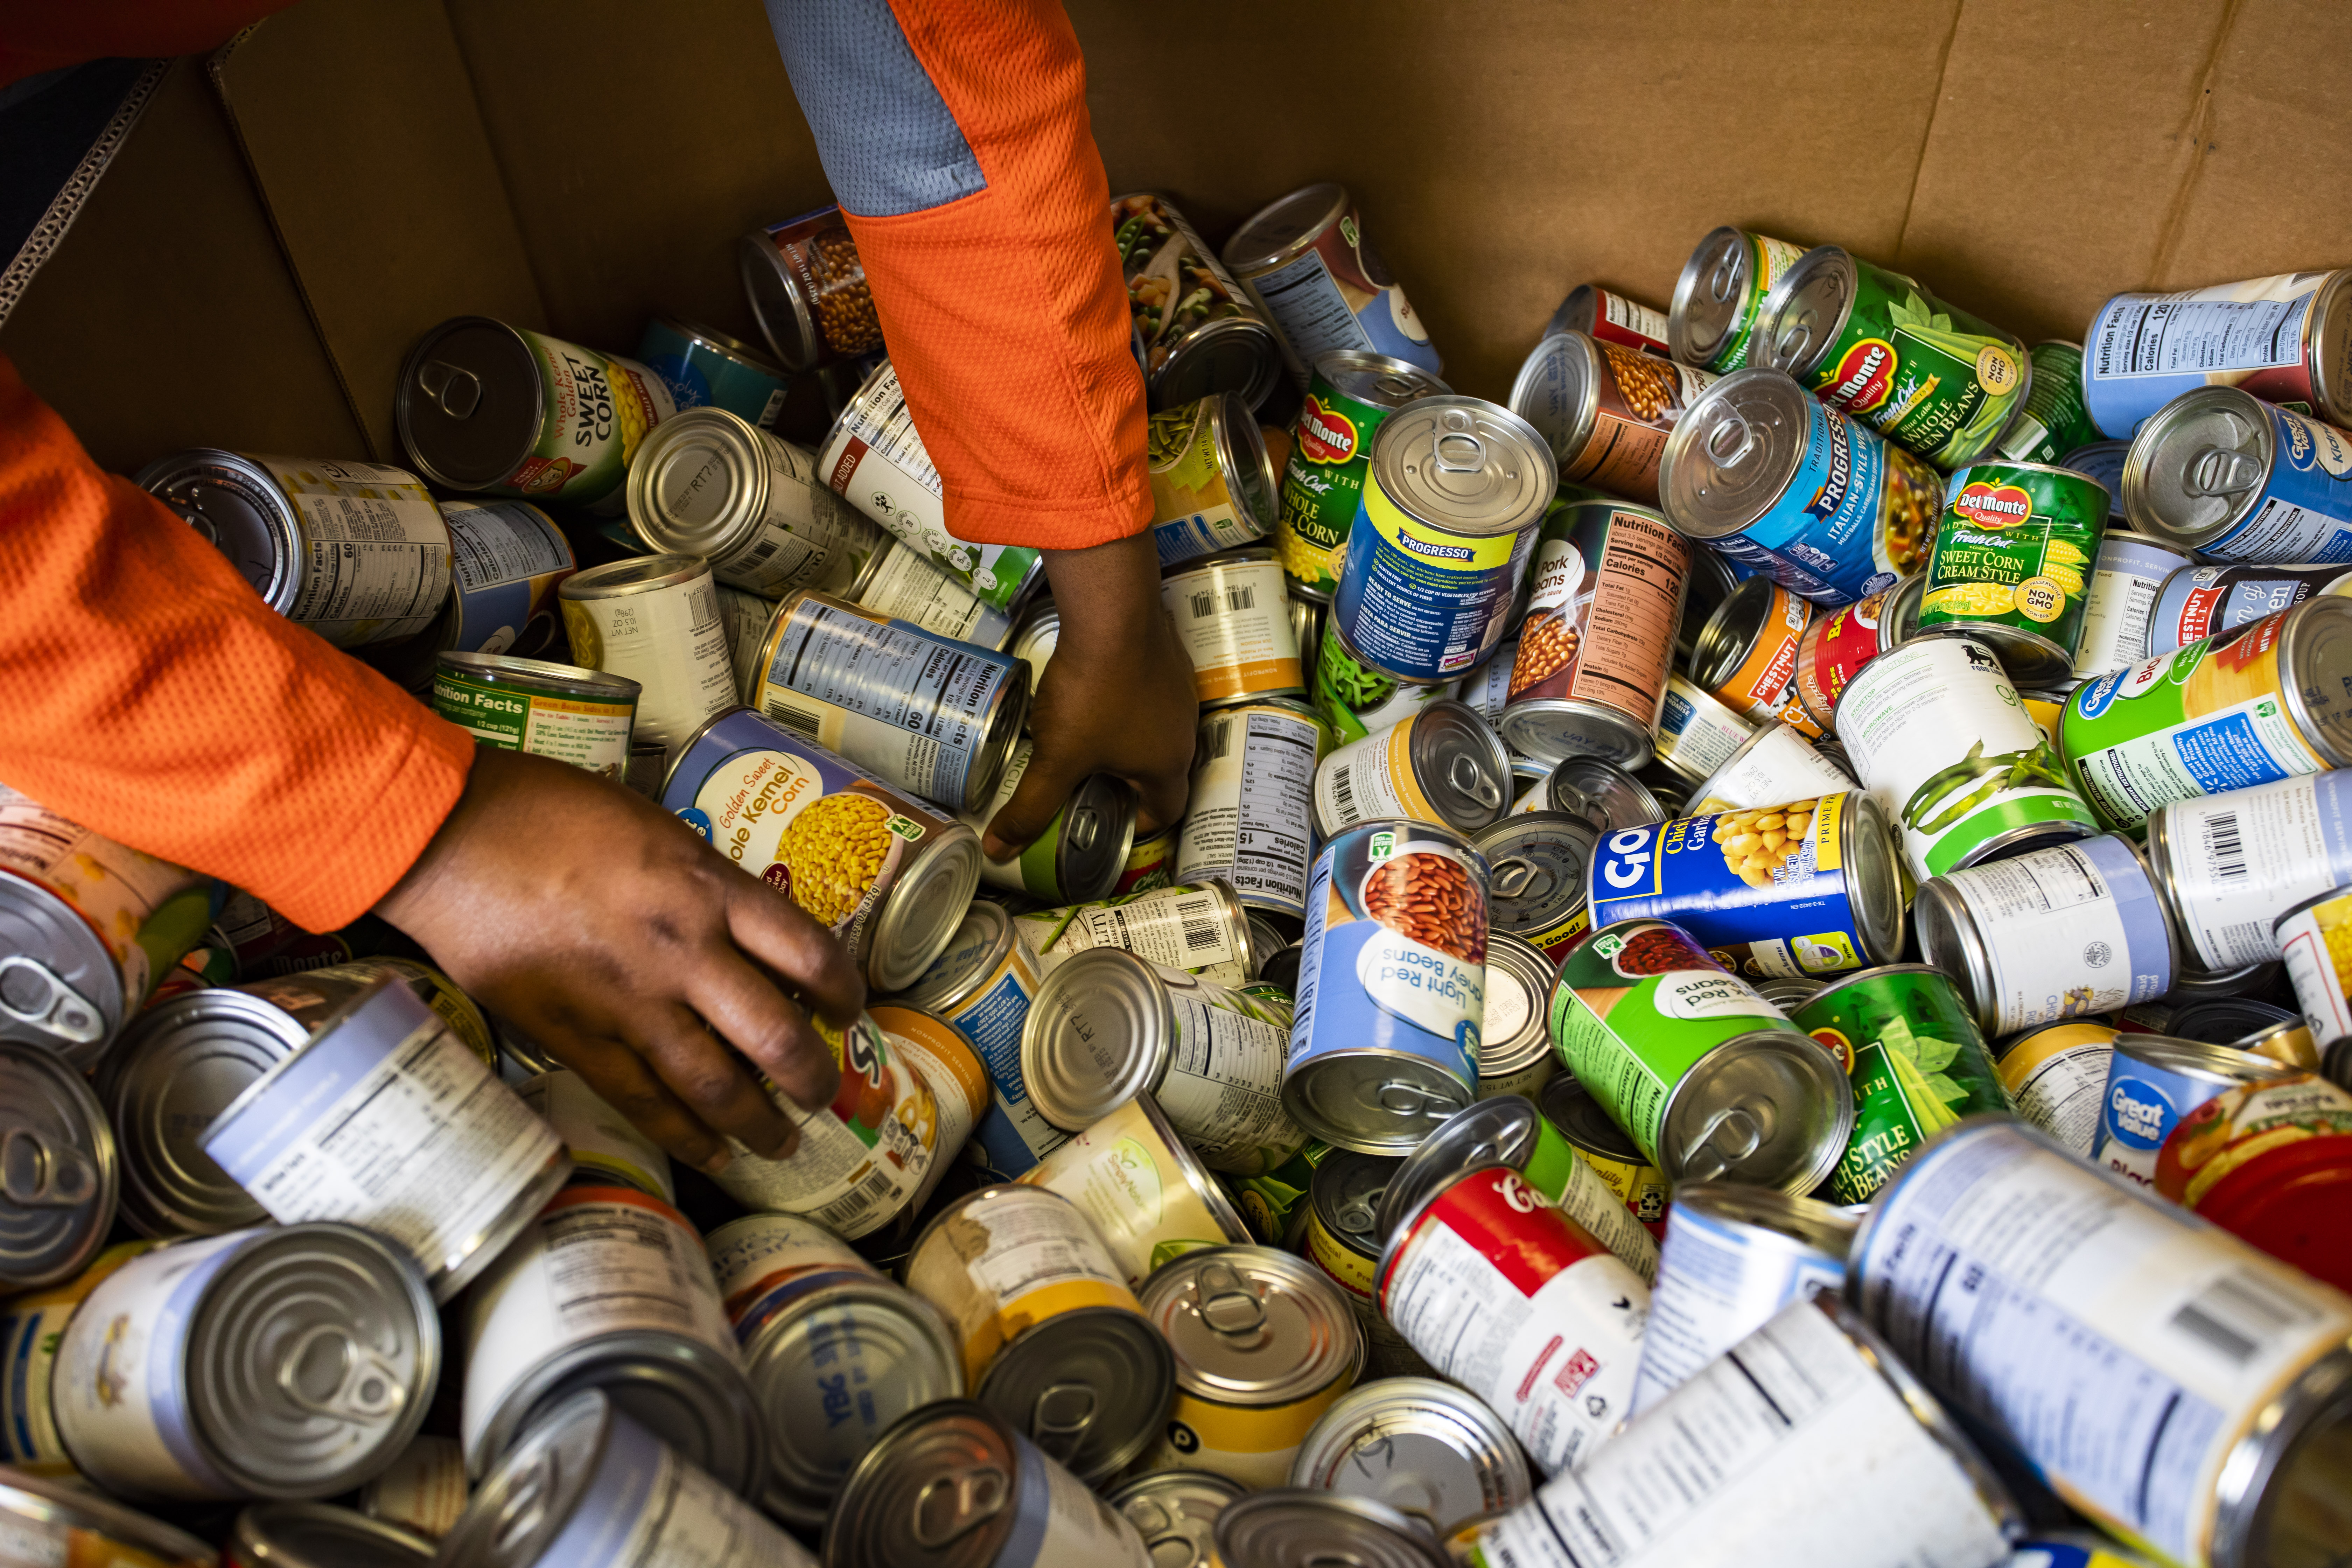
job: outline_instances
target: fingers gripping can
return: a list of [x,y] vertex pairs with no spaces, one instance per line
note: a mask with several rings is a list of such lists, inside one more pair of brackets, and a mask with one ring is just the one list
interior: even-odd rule
[[1449,393],[1446,384],[1415,364],[1371,353],[1337,352],[1316,358],[1309,375],[1307,396],[1292,429],[1292,447],[1282,474],[1276,549],[1292,595],[1327,604],[1335,594],[1344,552],[1359,507],[1373,437],[1388,416],[1419,397]]
[[1380,1308],[1438,1371],[1484,1398],[1507,1422],[1538,1470],[1549,1476],[1585,1463],[1619,1424],[1630,1401],[1649,1304],[1649,1289],[1633,1271],[1506,1165],[1474,1167],[1430,1195],[1391,1237],[1380,1268]]
[[[1136,791],[1122,779],[1098,772],[1080,781],[1042,832],[1020,853],[1005,860],[983,859],[982,879],[990,886],[1060,904],[1090,901],[1111,894],[1135,842]],[[1035,753],[1034,742],[1024,735],[1012,747],[992,800],[978,810],[959,813],[959,821],[981,833],[1015,795]]]
[[1088,1215],[1133,1289],[1139,1289],[1166,1264],[1198,1250],[1248,1242],[1251,1234],[1223,1188],[1159,1108],[1150,1090],[1145,1089],[1048,1152],[1020,1178],[1022,1184],[1042,1186],[1069,1200]]

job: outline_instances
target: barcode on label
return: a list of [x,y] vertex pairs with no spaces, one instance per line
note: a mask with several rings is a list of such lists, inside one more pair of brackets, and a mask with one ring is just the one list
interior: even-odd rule
[[688,596],[689,621],[691,626],[698,629],[719,619],[718,603],[714,585],[708,581],[690,589]]
[[814,1216],[817,1222],[829,1229],[840,1230],[852,1221],[869,1212],[876,1204],[887,1201],[894,1189],[889,1170],[878,1166],[849,1193],[820,1209]]
[[1335,814],[1343,823],[1352,824],[1358,817],[1357,806],[1353,797],[1351,771],[1342,768],[1335,770],[1332,792]]
[[765,707],[767,715],[814,743],[822,742],[821,727],[822,714],[771,698]]
[[734,570],[745,570],[756,567],[762,563],[775,552],[779,542],[773,536],[763,540]]
[[2264,1343],[2284,1330],[2314,1317],[2309,1306],[2280,1293],[2273,1286],[2243,1269],[2219,1276],[2173,1313],[2170,1325],[2237,1365],[2244,1365]]
[[2244,879],[2248,871],[2237,811],[2214,814],[2205,824],[2203,837],[2205,852],[2211,876],[2220,879]]
[[1184,944],[1188,952],[1211,948],[1223,948],[1225,944],[1215,916],[1216,901],[1214,894],[1204,893],[1178,898],[1171,905],[1172,911],[1181,923]]
[[[1205,618],[1216,613],[1218,595],[1214,588],[1188,593],[1191,619]],[[1223,593],[1226,609],[1234,613],[1255,608],[1255,587],[1247,584],[1226,588]]]

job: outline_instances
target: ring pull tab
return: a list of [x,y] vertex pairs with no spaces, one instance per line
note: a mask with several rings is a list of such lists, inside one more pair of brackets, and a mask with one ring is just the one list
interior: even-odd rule
[[1376,1223],[1379,1209],[1384,1200],[1386,1189],[1384,1184],[1349,1196],[1335,1209],[1334,1217],[1341,1230],[1350,1235],[1361,1235],[1371,1230]]
[[1708,286],[1711,298],[1716,303],[1727,303],[1743,290],[1746,259],[1745,245],[1727,248],[1710,276]]
[[1701,445],[1706,455],[1718,469],[1738,468],[1760,444],[1757,434],[1747,419],[1737,412],[1727,408],[1722,418],[1704,437]]
[[1497,808],[1504,803],[1499,788],[1467,753],[1456,753],[1450,765],[1447,777],[1456,790],[1490,809]]
[[2250,455],[2227,447],[2207,447],[2192,457],[2185,468],[2182,485],[2187,494],[2207,497],[2224,497],[2239,494],[2261,483],[2263,468]]
[[1219,1259],[1203,1266],[1194,1289],[1201,1320],[1213,1331],[1226,1339],[1260,1333],[1265,1329],[1266,1313],[1263,1300],[1249,1280],[1231,1264]]
[[1090,807],[1071,809],[1066,815],[1063,835],[1063,841],[1080,853],[1091,851],[1102,829],[1101,814]]
[[1001,1468],[980,1466],[938,1477],[925,1483],[913,1500],[911,1535],[916,1545],[935,1552],[1003,1510],[1011,1494],[1010,1479]]
[[1814,330],[1818,323],[1818,310],[1809,306],[1783,323],[1773,345],[1775,362],[1781,364],[1801,364],[1814,339]]
[[97,1166],[79,1151],[66,1145],[53,1143],[37,1131],[22,1126],[10,1128],[0,1139],[0,1194],[20,1208],[77,1208],[88,1203],[100,1184]]
[[1179,1517],[1171,1519],[1156,1531],[1138,1530],[1142,1535],[1154,1568],[1189,1568],[1216,1561],[1207,1530],[1192,1521]]
[[218,529],[203,510],[201,505],[194,500],[184,501],[167,497],[158,497],[175,515],[206,542],[217,548],[219,544]]
[[1465,431],[1447,431],[1439,437],[1434,445],[1433,458],[1437,470],[1453,473],[1477,473],[1486,467],[1486,454],[1483,442],[1475,433]]
[[1372,1097],[1373,1103],[1381,1110],[1393,1115],[1408,1117],[1426,1113],[1432,1107],[1431,1097],[1418,1085],[1391,1079],[1376,1086]]
[[1549,868],[1526,857],[1514,856],[1495,862],[1491,868],[1490,887],[1494,894],[1505,899],[1542,898],[1549,896],[1553,882]]
[[419,367],[417,384],[430,400],[452,419],[465,420],[478,409],[483,391],[480,378],[469,370],[435,359]]
[[531,1460],[509,1472],[508,1489],[499,1511],[492,1535],[493,1554],[499,1560],[518,1560],[548,1523],[549,1500],[557,1493],[559,1457],[551,1445]]
[[[314,1414],[361,1425],[379,1425],[397,1415],[406,1402],[403,1373],[383,1356],[354,1340],[343,1325],[318,1324],[296,1337],[280,1360],[277,1374],[278,1385],[294,1404]],[[322,1371],[333,1384],[324,1394],[310,1392],[321,1382]],[[330,1363],[320,1352],[333,1357]]]
[[[1753,1155],[1762,1145],[1771,1131],[1773,1112],[1770,1101],[1750,1097],[1716,1112],[1704,1123],[1694,1139],[1685,1146],[1681,1180],[1715,1180],[1724,1175],[1738,1163]],[[1722,1147],[1716,1144],[1718,1133],[1727,1136]]]
[[1034,1405],[1029,1436],[1052,1457],[1066,1463],[1089,1430],[1098,1413],[1098,1399],[1093,1388],[1085,1383],[1066,1382],[1048,1385],[1039,1394]]
[[73,1045],[97,1042],[103,1035],[103,1016],[99,1007],[47,966],[26,955],[17,954],[0,959],[0,1014]]
[[1393,373],[1382,373],[1372,382],[1373,388],[1398,405],[1410,401],[1414,397],[1419,390],[1413,381]]

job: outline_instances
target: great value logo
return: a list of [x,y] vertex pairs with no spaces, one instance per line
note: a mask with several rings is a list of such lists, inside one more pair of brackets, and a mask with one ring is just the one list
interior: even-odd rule
[[1298,452],[1310,462],[1324,464],[1339,464],[1352,460],[1358,452],[1359,432],[1355,424],[1346,416],[1326,406],[1311,395],[1307,400],[1297,427]]
[[2107,1129],[2111,1136],[2136,1149],[2153,1150],[2159,1146],[2168,1127],[2178,1119],[2178,1113],[2167,1096],[2156,1086],[2137,1079],[2122,1078],[2109,1085],[2106,1110]]
[[2000,485],[1975,480],[1963,487],[1951,500],[1950,510],[1973,525],[1986,530],[2003,531],[2029,521],[2034,513],[2031,496],[2017,485]]

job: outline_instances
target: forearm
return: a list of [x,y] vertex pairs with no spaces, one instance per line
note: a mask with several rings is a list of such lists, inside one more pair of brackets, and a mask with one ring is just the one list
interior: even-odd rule
[[1159,627],[1162,620],[1160,564],[1148,531],[1081,550],[1048,551],[1044,560],[1060,624],[1058,647],[1087,658],[1165,657],[1161,638],[1138,635]]

